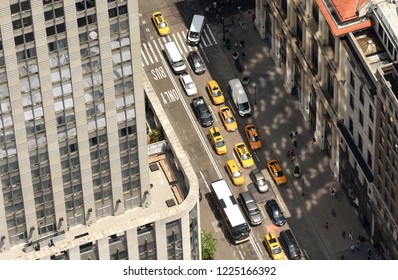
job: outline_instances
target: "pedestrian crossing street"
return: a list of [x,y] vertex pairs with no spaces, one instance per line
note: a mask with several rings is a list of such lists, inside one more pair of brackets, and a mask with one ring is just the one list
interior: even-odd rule
[[201,40],[199,46],[190,46],[186,41],[186,35],[189,30],[183,31],[179,31],[171,34],[165,37],[159,37],[155,39],[142,44],[141,48],[142,64],[143,67],[151,65],[159,62],[164,60],[164,55],[163,57],[162,51],[164,48],[164,44],[169,41],[174,41],[176,44],[181,54],[186,57],[189,52],[195,50],[199,47],[202,49],[218,44],[216,37],[211,30],[208,24],[206,24],[203,30]]

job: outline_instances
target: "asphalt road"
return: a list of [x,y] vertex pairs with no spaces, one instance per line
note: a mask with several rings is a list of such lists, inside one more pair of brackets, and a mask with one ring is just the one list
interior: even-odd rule
[[[193,14],[204,11],[202,7],[196,1],[146,1],[140,0],[139,4],[141,37],[142,43],[141,50],[143,66],[159,99],[163,103],[163,107],[193,165],[200,182],[200,188],[204,198],[200,204],[201,210],[201,227],[205,230],[212,232],[217,241],[218,248],[215,258],[220,259],[253,260],[270,259],[263,243],[263,238],[266,233],[271,231],[278,235],[280,230],[288,228],[288,224],[281,228],[272,225],[269,218],[265,212],[264,201],[259,204],[264,218],[263,224],[252,228],[251,241],[236,246],[229,243],[227,234],[223,230],[221,220],[212,201],[207,186],[211,182],[224,177],[229,183],[236,198],[240,192],[247,190],[247,185],[250,181],[249,173],[251,169],[245,170],[241,169],[245,175],[245,187],[234,187],[226,174],[224,167],[227,160],[232,158],[237,159],[233,151],[234,144],[241,141],[246,141],[242,128],[249,123],[253,123],[260,128],[264,127],[260,115],[261,104],[253,108],[253,118],[240,118],[226,93],[226,104],[233,110],[238,122],[239,131],[233,132],[226,132],[219,118],[218,113],[219,107],[212,104],[205,90],[206,83],[213,79],[217,80],[225,94],[228,81],[238,76],[235,67],[228,58],[229,52],[225,50],[222,33],[218,27],[210,22],[205,27],[202,43],[197,47],[192,47],[185,44],[186,32]],[[191,107],[191,102],[194,97],[189,97],[184,93],[177,76],[172,73],[162,52],[163,44],[171,40],[175,41],[181,53],[185,58],[189,51],[197,50],[206,64],[207,70],[205,74],[198,76],[188,69],[197,85],[199,94],[203,96],[212,110],[215,121],[215,125],[219,127],[227,143],[228,154],[221,156],[216,155],[211,147],[207,137],[208,129],[200,126]],[[252,153],[258,169],[263,169],[264,175],[269,176],[266,170],[266,160],[273,157],[273,144],[270,138],[266,136],[265,129],[261,129],[261,134],[264,134],[264,146],[262,150]],[[171,28],[171,34],[166,37],[159,37],[150,19],[152,13],[159,10],[163,12]],[[288,208],[280,198],[279,190],[273,184],[273,190],[288,219],[290,215]],[[253,87],[249,85],[246,89],[252,100],[255,93]],[[271,81],[269,85],[273,89]]]

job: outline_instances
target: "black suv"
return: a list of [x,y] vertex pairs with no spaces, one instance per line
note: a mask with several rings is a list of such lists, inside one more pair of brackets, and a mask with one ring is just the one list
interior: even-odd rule
[[193,107],[196,114],[200,122],[203,127],[208,127],[212,125],[214,121],[211,113],[208,107],[203,98],[203,97],[199,96],[201,97],[194,98],[192,102]]
[[266,202],[265,207],[267,212],[270,217],[271,221],[277,226],[283,226],[286,222],[286,220],[276,200],[275,199],[271,199]]
[[281,232],[279,237],[281,245],[289,259],[294,260],[302,259],[301,258],[301,252],[297,242],[290,229],[282,231]]

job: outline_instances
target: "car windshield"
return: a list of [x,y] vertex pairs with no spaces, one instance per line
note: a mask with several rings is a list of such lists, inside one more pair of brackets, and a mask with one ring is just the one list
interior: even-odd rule
[[159,22],[159,27],[161,28],[165,28],[167,26],[165,22]]
[[184,61],[182,60],[175,62],[173,64],[174,67],[179,67],[184,65]]
[[242,159],[246,160],[250,159],[250,155],[247,153],[243,153],[241,157]]
[[199,38],[199,33],[197,32],[190,32],[190,37],[193,38]]
[[257,181],[257,182],[259,186],[263,186],[267,185],[267,181],[265,179],[261,179]]
[[188,90],[189,89],[195,88],[195,83],[191,82],[187,83],[186,82],[185,86]]
[[203,63],[200,61],[195,61],[194,65],[195,65],[196,68],[202,68],[203,67]]
[[260,211],[257,207],[256,209],[253,209],[249,211],[249,215],[251,216],[256,215],[260,213]]
[[201,118],[207,118],[211,116],[209,115],[211,115],[209,110],[203,110],[205,111],[201,111]]
[[231,117],[227,117],[225,120],[226,123],[229,124],[233,123],[234,121],[235,120]]
[[277,218],[283,218],[283,214],[278,210],[277,210],[273,212],[274,217]]
[[239,104],[239,110],[241,111],[245,111],[249,109],[250,107],[249,103],[247,102],[245,103],[243,103]]
[[251,136],[250,139],[251,142],[255,142],[259,141],[259,137],[257,136]]
[[217,97],[220,96],[221,96],[221,92],[217,87],[213,87],[212,92],[213,90],[213,96]]
[[237,171],[233,173],[233,177],[236,178],[238,178],[242,176],[242,173],[239,171]]
[[282,252],[280,247],[273,247],[272,249],[272,253],[275,255],[281,253]]
[[221,147],[225,145],[225,142],[223,140],[219,140],[216,142],[216,146],[219,147]]
[[277,177],[281,177],[285,175],[284,174],[283,171],[279,171],[275,173],[276,178]]

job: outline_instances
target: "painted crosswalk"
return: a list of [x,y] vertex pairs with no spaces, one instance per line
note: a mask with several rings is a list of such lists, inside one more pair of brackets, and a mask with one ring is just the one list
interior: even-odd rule
[[179,31],[171,34],[166,37],[160,37],[147,42],[141,44],[142,67],[154,64],[165,59],[162,53],[165,43],[169,41],[174,41],[181,54],[185,55],[189,53],[190,51],[197,50],[198,47],[202,49],[218,44],[217,40],[210,28],[207,24],[203,30],[201,39],[201,43],[197,46],[191,46],[186,43],[186,35],[189,30],[183,31]]

